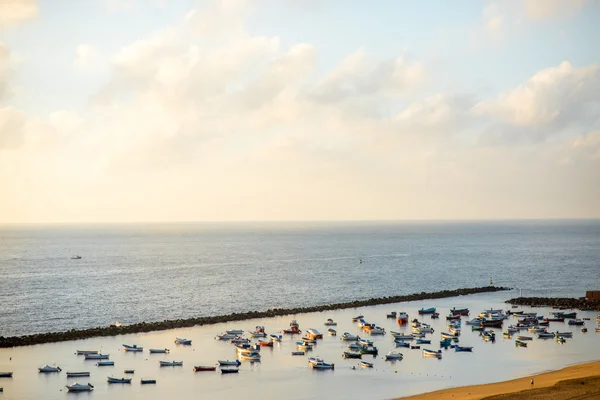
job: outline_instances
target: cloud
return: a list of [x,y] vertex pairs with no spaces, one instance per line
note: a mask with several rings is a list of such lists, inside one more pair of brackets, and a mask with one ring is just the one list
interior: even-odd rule
[[9,27],[14,26],[33,18],[37,16],[38,11],[37,0],[0,0],[0,26],[5,27]]
[[96,49],[92,46],[88,44],[79,44],[76,49],[76,56],[74,62],[75,67],[79,69],[85,69],[90,68],[97,58],[97,53]]
[[545,69],[538,72],[522,85],[500,95],[495,99],[481,101],[475,108],[478,113],[491,116],[512,125],[525,126],[551,125],[557,128],[561,128],[571,124],[589,124],[597,120],[600,101],[598,94],[600,90],[600,66],[594,65],[578,68],[574,67],[569,62],[565,61],[558,66]]
[[0,150],[5,149],[13,149],[21,146],[23,139],[23,131],[26,121],[24,113],[11,107],[0,108]]
[[530,19],[535,20],[546,20],[556,18],[564,18],[570,16],[578,11],[582,6],[584,2],[583,0],[524,0],[524,8],[526,16]]
[[482,16],[484,21],[485,29],[488,35],[494,39],[502,39],[504,32],[504,17],[500,10],[498,4],[494,3],[490,3],[483,9]]

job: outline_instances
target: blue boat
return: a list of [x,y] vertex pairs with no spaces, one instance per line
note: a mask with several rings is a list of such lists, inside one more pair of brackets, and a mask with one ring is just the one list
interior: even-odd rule
[[436,309],[437,308],[434,307],[426,309],[423,308],[419,310],[418,311],[419,314],[431,314],[435,313]]
[[473,347],[464,346],[458,346],[458,344],[455,348],[455,352],[472,352]]
[[410,344],[411,343],[400,340],[394,340],[396,347],[400,347],[409,348],[410,346]]
[[421,339],[417,339],[416,342],[416,344],[431,344],[431,340]]

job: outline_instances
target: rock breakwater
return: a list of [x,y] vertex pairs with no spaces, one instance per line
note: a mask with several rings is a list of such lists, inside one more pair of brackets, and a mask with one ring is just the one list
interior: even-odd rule
[[162,322],[142,322],[130,325],[101,327],[61,332],[55,332],[9,337],[0,336],[0,348],[22,346],[65,341],[86,339],[94,337],[111,336],[165,330],[178,328],[229,322],[258,318],[267,318],[279,316],[344,309],[404,302],[452,297],[481,293],[509,290],[509,288],[492,286],[473,288],[464,288],[453,290],[446,290],[435,292],[423,292],[401,296],[391,296],[324,305],[292,308],[278,308],[265,311],[252,311],[225,315],[161,321]]
[[520,297],[507,300],[506,303],[514,305],[518,305],[534,307],[551,307],[557,309],[567,309],[590,310],[600,311],[600,300],[587,300],[584,298],[555,298],[533,297]]

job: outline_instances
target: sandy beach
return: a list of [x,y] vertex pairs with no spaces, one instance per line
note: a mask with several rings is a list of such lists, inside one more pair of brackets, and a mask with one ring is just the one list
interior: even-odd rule
[[[590,362],[567,367],[563,369],[532,376],[496,383],[461,387],[432,392],[419,395],[401,398],[405,400],[440,400],[461,399],[465,400],[488,399],[500,400],[517,399],[585,399],[600,398],[600,361]],[[530,384],[533,378],[534,384]]]

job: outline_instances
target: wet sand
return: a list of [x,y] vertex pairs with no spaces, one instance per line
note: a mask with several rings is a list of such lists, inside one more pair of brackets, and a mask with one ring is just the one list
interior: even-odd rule
[[[560,370],[522,378],[496,383],[461,387],[432,392],[419,395],[401,398],[403,400],[439,400],[462,399],[466,400],[485,399],[489,400],[528,399],[532,400],[543,399],[585,399],[600,398],[600,361],[570,366]],[[533,378],[534,384],[530,384]]]

